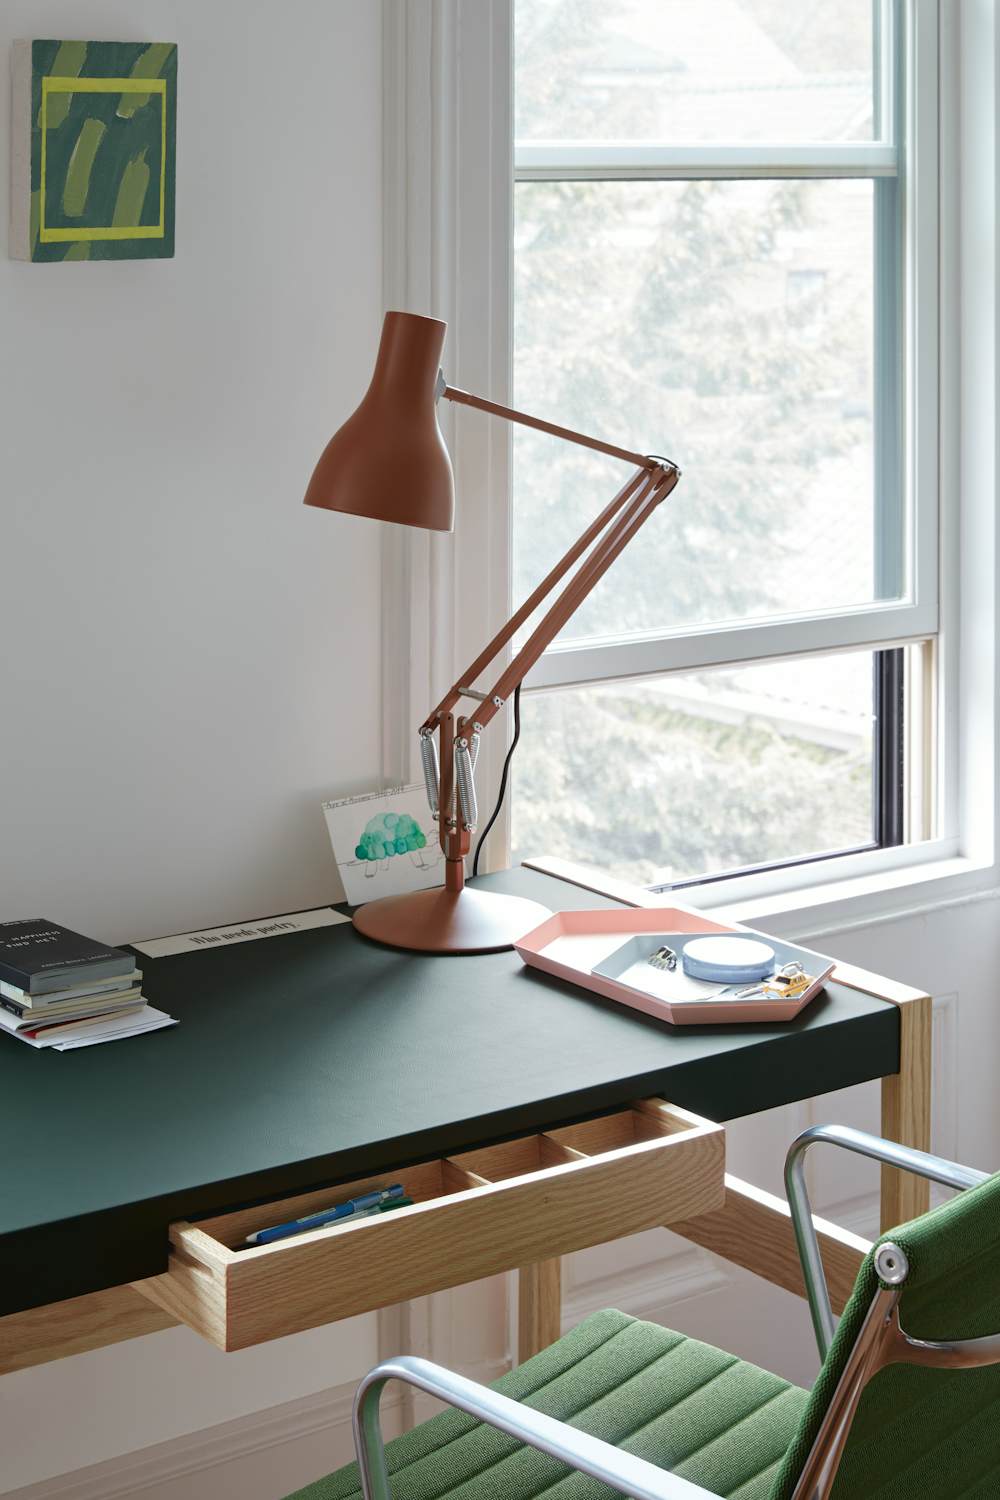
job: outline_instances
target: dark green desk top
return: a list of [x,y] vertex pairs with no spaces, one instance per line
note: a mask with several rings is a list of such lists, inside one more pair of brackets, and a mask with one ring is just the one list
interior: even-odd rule
[[[515,953],[464,957],[421,957],[373,945],[344,925],[142,962],[148,998],[181,1019],[173,1030],[65,1054],[37,1051],[0,1037],[0,1105],[6,1125],[0,1184],[0,1315],[156,1274],[166,1269],[168,1223],[356,1177],[606,1110],[653,1092],[720,1122],[898,1071],[898,1012],[875,998],[834,985],[788,1026],[672,1028],[524,967]],[[486,878],[481,884],[528,895],[555,909],[605,907],[612,902],[533,871],[517,870]]]

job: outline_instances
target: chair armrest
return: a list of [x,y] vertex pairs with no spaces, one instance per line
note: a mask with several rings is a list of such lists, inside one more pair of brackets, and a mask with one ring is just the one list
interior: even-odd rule
[[721,1500],[715,1494],[593,1436],[422,1358],[401,1356],[378,1365],[359,1384],[353,1414],[354,1437],[365,1500],[392,1500],[380,1426],[379,1405],[382,1389],[389,1379],[398,1379],[535,1448],[637,1500]]
[[959,1190],[977,1186],[988,1179],[988,1174],[850,1127],[837,1125],[818,1125],[807,1130],[796,1139],[787,1154],[785,1166],[785,1186],[814,1329],[821,1359],[826,1359],[836,1328],[805,1179],[805,1157],[810,1147],[817,1143],[831,1144]]

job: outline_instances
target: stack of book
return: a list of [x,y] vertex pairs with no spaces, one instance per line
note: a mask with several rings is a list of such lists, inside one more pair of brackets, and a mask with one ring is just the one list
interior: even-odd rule
[[43,918],[0,922],[0,1028],[35,1048],[54,1047],[60,1051],[125,1037],[175,1024],[174,1019],[148,1005],[141,992],[141,975],[131,954],[75,933]]

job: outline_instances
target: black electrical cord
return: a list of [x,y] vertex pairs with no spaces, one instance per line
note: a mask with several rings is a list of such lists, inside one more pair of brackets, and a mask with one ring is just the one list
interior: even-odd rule
[[473,879],[478,873],[479,860],[483,845],[501,810],[506,792],[511,761],[519,740],[521,727],[520,718],[520,701],[521,685],[519,682],[515,689],[513,703],[514,730],[511,742],[504,762],[496,806],[479,839],[473,861]]

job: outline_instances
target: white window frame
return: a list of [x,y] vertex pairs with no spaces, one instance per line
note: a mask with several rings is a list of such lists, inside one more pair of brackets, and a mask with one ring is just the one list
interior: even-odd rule
[[[904,332],[906,355],[904,465],[918,520],[909,538],[910,589],[905,601],[592,645],[569,643],[547,652],[525,685],[550,687],[824,651],[896,646],[935,636],[934,788],[940,838],[688,888],[684,899],[754,918],[807,911],[812,921],[846,921],[863,906],[868,918],[994,886],[997,880],[993,761],[996,540],[995,367],[996,258],[971,253],[972,235],[996,218],[995,145],[981,118],[996,107],[998,23],[989,0],[964,0],[962,8],[931,0],[903,0],[908,16],[905,62],[911,78],[905,143],[908,266]],[[443,317],[450,322],[445,368],[450,381],[509,402],[511,381],[512,0],[383,0],[385,27],[386,304]],[[456,467],[460,516],[454,539],[411,535],[386,539],[383,651],[385,779],[413,774],[412,726],[507,615],[510,595],[510,432],[476,413],[441,413]],[[678,153],[650,148],[641,162],[617,160],[614,144],[575,158],[536,143],[519,158],[522,173],[586,171],[700,175],[752,164],[765,176],[778,170],[768,149],[755,147]],[[894,153],[883,144],[782,148],[782,162],[795,175],[881,174],[894,169]],[[481,754],[482,803],[489,806],[505,745],[496,725]],[[510,822],[500,819],[488,850],[489,868],[505,864]]]

